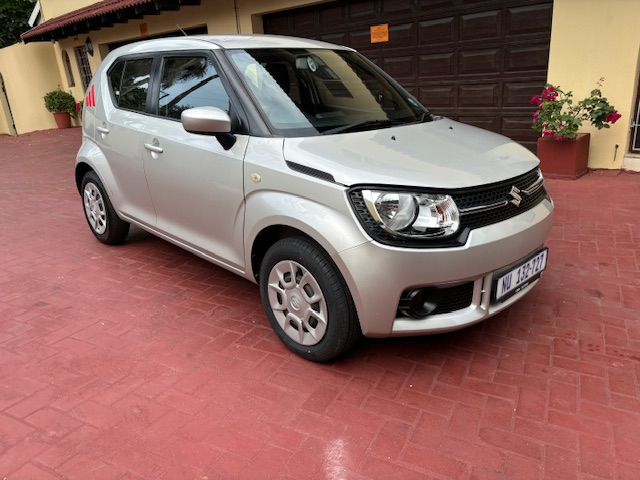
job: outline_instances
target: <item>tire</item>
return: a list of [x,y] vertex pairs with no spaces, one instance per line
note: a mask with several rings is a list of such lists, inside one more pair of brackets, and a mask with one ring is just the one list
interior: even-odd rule
[[279,338],[291,351],[308,360],[316,362],[324,362],[332,360],[349,350],[361,336],[361,332],[354,304],[343,278],[327,254],[318,246],[302,238],[292,237],[278,241],[267,251],[261,266],[259,280],[261,297],[269,322]]
[[122,243],[128,235],[130,224],[119,218],[114,209],[102,183],[94,171],[89,171],[84,176],[81,185],[81,191],[83,206],[85,217],[94,236],[100,241],[109,245],[113,245]]

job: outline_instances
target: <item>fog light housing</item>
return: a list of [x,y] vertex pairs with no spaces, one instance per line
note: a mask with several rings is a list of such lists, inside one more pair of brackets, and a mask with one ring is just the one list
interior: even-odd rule
[[438,306],[441,300],[441,293],[439,288],[435,287],[427,287],[408,291],[402,296],[399,303],[398,309],[403,315],[418,319],[430,315]]

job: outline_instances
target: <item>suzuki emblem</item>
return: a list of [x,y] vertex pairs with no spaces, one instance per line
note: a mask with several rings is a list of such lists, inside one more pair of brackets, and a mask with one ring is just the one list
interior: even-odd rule
[[509,202],[513,204],[517,207],[519,207],[522,200],[522,196],[520,194],[521,191],[515,186],[512,186],[511,190],[508,195],[512,196],[512,200]]

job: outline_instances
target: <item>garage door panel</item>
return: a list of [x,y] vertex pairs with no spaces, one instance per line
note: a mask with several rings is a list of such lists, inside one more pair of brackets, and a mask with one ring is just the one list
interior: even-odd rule
[[381,8],[381,16],[385,18],[388,17],[392,17],[397,15],[408,16],[412,16],[414,12],[413,11],[413,0],[395,0],[391,2],[383,2]]
[[363,52],[371,47],[370,36],[370,31],[368,27],[365,29],[355,29],[348,32],[348,46],[349,46]]
[[418,22],[418,45],[435,46],[454,43],[456,39],[455,21],[454,17],[449,17],[431,20],[427,20]]
[[430,14],[435,13],[439,10],[450,10],[455,8],[457,2],[454,0],[429,0],[425,1],[419,1],[418,12],[420,14]]
[[[505,81],[503,88],[502,106],[505,108],[522,108],[522,105],[529,104],[530,99],[537,93],[539,93],[540,80],[544,82],[544,78],[541,78],[536,81],[531,81],[531,79],[524,81],[512,80],[514,81]],[[527,118],[527,122],[531,119]]]
[[390,38],[394,38],[394,48],[399,47],[406,47],[415,45],[415,40],[416,36],[415,31],[416,27],[414,21],[409,23],[404,23],[395,25],[391,24],[389,26],[389,34]]
[[419,77],[440,76],[453,76],[456,72],[457,61],[455,56],[455,52],[450,51],[446,52],[441,52],[430,54],[419,55]]
[[344,7],[341,5],[337,5],[329,4],[324,8],[318,11],[318,27],[321,31],[329,29],[330,31],[335,25],[343,23],[344,18]]
[[[319,39],[356,48],[393,76],[434,113],[465,121],[507,135],[532,148],[538,135],[530,127],[532,108],[528,100],[544,86],[547,74],[553,0],[335,0],[297,9],[264,16],[265,33],[279,33]],[[370,26],[389,24],[389,38],[387,42],[371,43]]]
[[460,108],[471,107],[483,107],[486,109],[496,109],[496,114],[500,101],[499,84],[495,84],[479,85],[475,84],[467,85],[460,85],[458,88],[458,105]]
[[422,104],[434,112],[439,112],[438,114],[445,115],[441,112],[448,111],[450,114],[455,112],[457,87],[451,85],[433,85],[429,86],[420,86],[418,98]]
[[548,63],[549,53],[549,44],[538,44],[536,45],[514,45],[506,47],[505,52],[505,72],[541,71],[544,71],[546,77],[546,68]]
[[414,80],[416,75],[415,72],[415,56],[405,56],[401,57],[395,56],[383,57],[382,69],[388,73],[401,83],[406,84]]
[[314,12],[310,11],[304,11],[293,15],[292,20],[292,28],[295,30],[300,30],[309,29],[307,30],[315,29],[314,21],[315,17]]
[[507,13],[506,32],[508,36],[527,35],[525,34],[539,33],[546,34],[550,29],[553,7],[552,3],[545,3],[543,4],[531,5],[520,7],[515,7],[507,8]]
[[496,47],[487,49],[463,51],[459,53],[459,67],[458,71],[460,74],[499,73],[500,69],[500,63],[501,53],[500,49]]
[[502,20],[501,18],[502,10],[496,10],[492,11],[476,13],[460,16],[460,34],[459,38],[462,41],[493,40],[501,38],[501,32]]
[[319,39],[323,41],[339,45],[348,45],[348,38],[346,33],[334,33],[330,34],[319,35]]
[[457,120],[463,123],[475,126],[486,130],[495,131],[499,128],[500,123],[500,119],[496,116],[492,116],[476,115],[470,114],[472,115],[463,115],[459,116]]
[[371,21],[376,19],[375,5],[375,1],[361,1],[359,2],[344,2],[347,6],[347,20],[350,22]]

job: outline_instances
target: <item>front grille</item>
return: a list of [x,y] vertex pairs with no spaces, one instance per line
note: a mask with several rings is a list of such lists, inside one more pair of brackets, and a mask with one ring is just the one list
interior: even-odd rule
[[[529,195],[521,193],[522,200],[519,207],[512,203],[513,198],[510,194],[514,186],[520,191],[524,191],[534,186],[540,177],[539,171],[537,168],[521,176],[505,181],[473,188],[448,191],[437,190],[437,193],[448,193],[454,200],[461,211],[468,210],[460,215],[460,227],[459,232],[456,236],[446,238],[416,239],[408,237],[398,237],[387,232],[374,220],[365,204],[361,191],[364,187],[360,186],[349,191],[349,198],[360,222],[374,240],[387,245],[418,248],[436,248],[460,246],[464,244],[470,231],[474,229],[503,221],[518,215],[532,208],[548,197],[544,184]],[[434,189],[414,190],[429,193]]]
[[525,190],[537,181],[540,176],[537,169],[523,176],[482,189],[452,195],[457,205],[460,210],[485,205],[489,205],[506,200],[507,204],[501,207],[461,214],[461,225],[466,228],[473,229],[507,220],[532,208],[543,200],[547,195],[544,185],[536,191],[530,195],[521,195],[522,199],[519,207],[509,201],[512,197],[508,194],[514,186],[520,191]]

